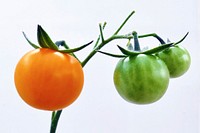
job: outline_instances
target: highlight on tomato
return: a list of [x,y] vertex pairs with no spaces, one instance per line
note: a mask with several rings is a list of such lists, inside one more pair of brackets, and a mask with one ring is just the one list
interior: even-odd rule
[[22,99],[28,104],[33,107],[38,109],[45,110],[49,110],[51,111],[63,109],[71,104],[77,99],[81,92],[83,87],[84,81],[84,75],[82,67],[79,61],[74,57],[69,54],[64,53],[54,50],[47,48],[38,48],[27,53],[20,59],[16,66],[14,76],[14,80],[17,91]]

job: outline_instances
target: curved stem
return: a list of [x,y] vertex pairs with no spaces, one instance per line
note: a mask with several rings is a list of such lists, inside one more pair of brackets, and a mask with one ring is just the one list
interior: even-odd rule
[[152,36],[156,38],[157,40],[158,38],[158,41],[162,44],[166,44],[164,40],[159,36],[155,33],[150,33],[152,34],[139,35],[138,38],[142,38]]
[[85,59],[81,64],[82,64],[82,66],[83,68],[86,64],[97,52],[99,50],[105,45],[113,40],[120,39],[128,39],[133,38],[133,35],[114,35],[109,38],[105,40],[95,47],[92,51]]
[[85,59],[81,64],[82,64],[82,66],[83,68],[86,64],[97,52],[99,50],[106,44],[115,39],[114,37],[112,37],[108,38],[107,40],[105,40],[92,50],[92,51]]
[[[100,29],[100,34],[99,39],[98,37],[97,42],[93,50],[92,51],[81,64],[82,64],[82,67],[84,67],[89,60],[96,54],[97,50],[99,50],[106,44],[115,39],[128,39],[133,38],[129,35],[117,35],[120,31],[130,18],[135,12],[136,11],[132,11],[128,16],[123,22],[113,35],[114,36],[112,36],[106,40],[104,40],[103,36],[100,35],[103,35],[103,34],[102,32],[104,27],[105,27],[106,23],[104,24],[103,29],[101,26]],[[98,42],[100,38],[100,36],[103,38],[101,38],[102,40],[102,44],[101,42],[98,46]]]

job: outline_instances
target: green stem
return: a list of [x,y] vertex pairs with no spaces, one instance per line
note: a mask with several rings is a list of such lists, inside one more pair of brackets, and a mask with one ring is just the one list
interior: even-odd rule
[[105,40],[95,47],[92,51],[85,59],[81,64],[82,64],[82,66],[83,68],[86,64],[97,52],[99,50],[105,45],[113,40],[120,39],[129,39],[133,38],[133,35],[129,34],[130,35],[115,35],[115,34],[109,38]]
[[[133,38],[133,35],[113,35],[113,36],[105,40],[94,48],[91,53],[87,56],[85,60],[81,63],[82,67],[84,67],[87,63],[97,52],[99,50],[108,43],[112,41],[112,40],[119,39],[128,39]],[[52,112],[52,117],[51,128],[50,133],[55,133],[56,131],[57,126],[60,116],[62,112],[62,110],[60,110],[56,112]],[[148,34],[139,36],[137,37],[140,38],[151,36],[153,36],[156,34]],[[185,37],[176,43],[174,44],[177,44],[181,42],[185,39],[188,34],[188,33],[184,36]],[[167,44],[170,45],[172,44]],[[164,44],[163,46],[165,46]]]
[[57,126],[58,122],[59,119],[62,112],[62,110],[58,110],[57,112],[52,112],[52,119],[51,126],[50,133],[55,133],[56,131]]
[[53,110],[51,119],[53,122],[54,116],[55,118],[56,111],[54,111]]
[[141,51],[139,42],[137,32],[133,31],[135,32],[132,33],[134,37],[134,51],[140,51],[140,49]]
[[147,34],[138,36],[138,38],[142,38],[152,36],[156,38],[157,40],[158,38],[158,41],[162,44],[166,44],[164,40],[159,36],[155,33],[150,33],[152,34]]
[[104,42],[104,38],[102,25],[100,24],[99,23],[100,35],[102,42]]
[[[101,27],[100,28],[100,34],[99,39],[98,37],[97,42],[93,50],[92,51],[81,64],[82,64],[82,67],[84,67],[89,60],[97,53],[97,50],[99,50],[105,45],[111,41],[115,39],[123,39],[127,38],[125,39],[130,39],[130,36],[122,35],[117,35],[123,27],[135,12],[136,11],[132,11],[128,16],[119,27],[113,35],[114,36],[112,36],[106,40],[104,40],[104,39],[101,35],[103,35],[102,32],[103,31]],[[102,38],[102,44],[101,42],[98,46],[98,42],[100,38],[100,35]],[[106,24],[106,22],[103,27],[104,28]]]
[[[94,48],[98,45],[101,35],[99,35],[93,48]],[[105,21],[102,27],[102,31],[103,31],[107,23]]]
[[[127,36],[119,36],[117,35],[118,33],[123,27],[128,20],[135,12],[133,11],[125,20],[120,26],[116,32],[109,38],[105,40],[104,39],[102,35],[103,35],[103,30],[105,27],[106,23],[104,23],[103,27],[100,27],[100,35],[97,40],[95,46],[91,52],[85,59],[81,64],[83,68],[89,60],[97,53],[97,50],[99,50],[105,45],[111,41],[115,39],[123,39],[128,38],[128,39],[131,37]],[[50,133],[55,133],[56,131],[57,126],[60,116],[62,112],[62,110],[57,111],[56,113],[54,112],[52,112],[52,117],[51,126]],[[102,41],[99,45],[98,45],[100,37],[101,37]]]
[[86,64],[97,52],[99,50],[105,45],[111,41],[115,39],[115,37],[113,36],[105,40],[92,50],[92,51],[85,59],[81,64],[82,64],[82,66],[83,68]]
[[135,12],[136,11],[132,11],[121,25],[116,31],[114,34],[115,35],[117,35],[119,32],[123,27],[129,19]]

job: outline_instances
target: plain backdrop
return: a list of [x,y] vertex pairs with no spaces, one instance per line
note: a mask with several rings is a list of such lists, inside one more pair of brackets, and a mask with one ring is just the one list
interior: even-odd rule
[[[190,33],[181,45],[186,48],[190,52],[192,60],[191,66],[187,73],[181,77],[170,80],[170,84],[166,93],[158,102],[148,105],[136,105],[127,102],[120,97],[115,89],[113,82],[113,72],[118,59],[109,57],[101,54],[96,54],[84,68],[85,76],[85,82],[83,90],[79,98],[71,105],[64,110],[60,119],[57,131],[59,133],[200,133],[199,128],[199,105],[200,100],[199,96],[200,82],[199,60],[200,56],[199,47],[200,49],[199,28],[200,19],[199,6],[200,2],[196,0],[139,0],[103,0],[99,1],[89,0],[17,0],[8,0],[0,3],[0,133],[48,133],[50,125],[51,112],[34,109],[23,102],[17,93],[14,84],[13,75],[16,63],[27,52],[33,49],[26,41],[21,32],[24,31],[32,42],[37,43],[37,25],[40,24],[48,33],[54,41],[64,40],[72,47],[79,46],[97,38],[99,34],[99,23],[108,22],[104,32],[105,38],[110,37],[132,10],[136,12],[119,34],[126,34],[134,30],[138,31],[138,34],[157,33],[166,40],[168,38],[172,41],[177,41],[183,37],[188,31]],[[115,44],[123,45],[123,41],[114,41],[101,49],[114,53],[120,53]],[[87,56],[92,49],[92,46],[89,47],[77,53],[78,57],[82,60]],[[141,39],[143,45],[159,44],[156,39]]]

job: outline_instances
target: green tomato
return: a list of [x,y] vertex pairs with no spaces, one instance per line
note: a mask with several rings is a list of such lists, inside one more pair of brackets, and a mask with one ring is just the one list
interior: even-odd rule
[[136,56],[130,56],[120,60],[117,65],[114,72],[114,83],[117,90],[121,97],[128,101],[132,103],[141,104],[149,104],[154,102],[160,99],[165,93],[167,89],[169,82],[169,72],[165,63],[159,58],[153,55],[150,55],[140,54]]
[[180,46],[173,46],[169,48],[158,53],[157,56],[163,60],[166,64],[168,68],[170,73],[170,77],[173,78],[179,77],[185,73],[189,68],[191,63],[191,59],[188,51],[184,48]]

